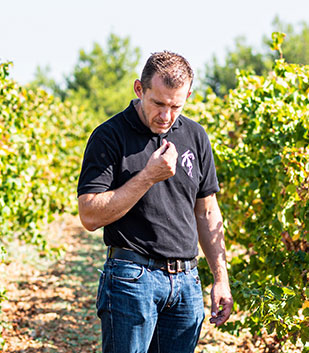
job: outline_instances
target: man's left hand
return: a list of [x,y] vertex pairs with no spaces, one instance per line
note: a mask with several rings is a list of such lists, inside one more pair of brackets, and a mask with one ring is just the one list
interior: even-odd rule
[[[218,327],[227,321],[230,315],[233,305],[233,301],[229,286],[229,285],[223,282],[215,282],[211,291],[211,298],[212,302],[211,311],[212,318],[210,319],[210,323],[214,324]],[[219,309],[221,305],[221,311]]]

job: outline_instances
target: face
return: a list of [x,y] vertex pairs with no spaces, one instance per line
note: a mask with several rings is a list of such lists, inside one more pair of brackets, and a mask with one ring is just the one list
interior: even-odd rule
[[159,134],[166,133],[174,123],[181,112],[186,100],[191,95],[190,87],[191,85],[189,80],[185,82],[183,86],[178,88],[170,88],[165,85],[162,79],[158,74],[155,73],[151,81],[151,88],[148,88],[144,93],[140,80],[136,80],[134,84],[134,89],[136,94],[140,99],[137,109],[139,116],[143,123],[154,133]]

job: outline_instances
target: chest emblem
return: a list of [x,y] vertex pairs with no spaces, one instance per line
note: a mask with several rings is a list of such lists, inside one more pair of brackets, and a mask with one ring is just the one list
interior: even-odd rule
[[186,151],[186,152],[182,154],[182,164],[181,162],[182,167],[186,167],[187,169],[187,173],[191,178],[193,177],[192,173],[193,167],[192,161],[195,160],[195,157],[193,153],[189,150]]

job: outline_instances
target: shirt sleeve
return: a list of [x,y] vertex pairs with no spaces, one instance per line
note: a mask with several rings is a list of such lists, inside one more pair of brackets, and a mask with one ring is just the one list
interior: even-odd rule
[[210,142],[208,136],[204,130],[204,135],[202,139],[201,148],[201,163],[202,177],[199,186],[199,190],[197,194],[197,198],[203,198],[208,196],[214,193],[216,193],[220,190],[217,177],[213,154]]
[[114,182],[115,158],[115,154],[112,149],[108,138],[105,139],[96,129],[89,139],[85,151],[80,175],[78,183],[77,192],[78,196],[89,193],[99,193],[104,192],[111,188]]

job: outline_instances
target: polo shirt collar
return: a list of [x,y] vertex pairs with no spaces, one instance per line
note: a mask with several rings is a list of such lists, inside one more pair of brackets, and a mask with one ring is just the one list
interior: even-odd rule
[[[157,135],[158,136],[160,134],[155,134],[145,125],[144,125],[139,116],[134,106],[134,102],[135,101],[131,100],[130,104],[123,112],[126,120],[133,129],[140,133],[145,134]],[[172,131],[180,127],[182,124],[181,120],[179,115],[174,123],[170,129],[167,133],[163,133],[162,135],[167,135]]]

